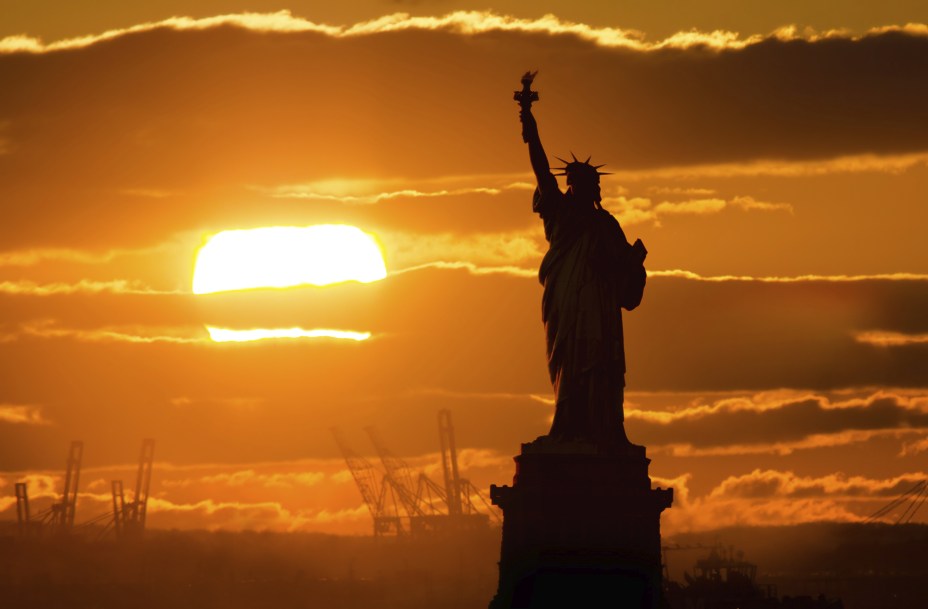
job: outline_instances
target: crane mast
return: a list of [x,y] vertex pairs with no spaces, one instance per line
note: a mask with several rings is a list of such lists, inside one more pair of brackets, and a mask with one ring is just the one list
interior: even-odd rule
[[143,440],[137,473],[134,498],[131,507],[131,511],[134,533],[140,535],[144,532],[147,515],[147,505],[149,497],[153,465],[154,445],[154,440],[149,438]]
[[461,495],[462,489],[461,480],[459,474],[453,427],[450,410],[444,408],[438,412],[439,433],[442,463],[449,516],[457,516],[463,513]]
[[79,482],[83,451],[83,441],[71,441],[66,467],[63,493],[61,502],[53,504],[51,510],[51,525],[57,532],[68,533],[73,527],[75,516]]
[[123,538],[125,531],[126,507],[122,480],[113,480],[111,484],[112,488],[113,517],[112,521],[115,534],[117,538]]
[[138,466],[133,498],[129,503],[125,501],[124,485],[122,480],[112,480],[113,527],[117,538],[130,537],[140,537],[144,532],[146,523],[147,507],[150,491],[155,441],[151,439],[143,439]]
[[31,522],[27,484],[24,482],[19,482],[15,484],[15,493],[17,505],[17,521],[20,534],[24,536],[28,534],[31,526]]

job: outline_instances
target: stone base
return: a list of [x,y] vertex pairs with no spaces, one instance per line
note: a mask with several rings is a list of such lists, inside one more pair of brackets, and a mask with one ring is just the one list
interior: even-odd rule
[[600,455],[594,446],[578,443],[564,444],[542,437],[532,443],[522,445],[522,455],[515,457],[516,473],[512,486],[491,487],[491,501],[503,510],[504,516],[498,592],[490,604],[491,609],[555,607],[620,607],[632,609],[657,609],[661,602],[660,513],[672,503],[673,489],[651,489],[645,447],[629,444],[616,454]]

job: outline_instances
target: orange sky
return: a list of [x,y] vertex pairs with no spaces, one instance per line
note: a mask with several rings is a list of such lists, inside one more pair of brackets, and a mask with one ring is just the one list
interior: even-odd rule
[[[394,451],[438,477],[436,412],[453,410],[465,475],[481,487],[509,482],[518,445],[545,432],[552,416],[536,270],[547,244],[530,204],[532,177],[511,94],[525,68],[539,69],[536,114],[549,155],[590,155],[614,174],[603,179],[604,204],[648,250],[648,285],[642,306],[626,316],[628,435],[650,449],[652,477],[677,489],[676,503],[663,519],[668,532],[730,524],[859,519],[915,483],[928,467],[928,143],[928,15],[920,2],[842,4],[786,2],[742,14],[725,1],[691,3],[701,9],[666,11],[666,3],[627,2],[613,11],[509,2],[490,14],[451,0],[431,3],[365,2],[319,10],[314,3],[114,3],[105,11],[98,4],[0,3],[6,16],[0,29],[0,238],[0,518],[14,518],[13,483],[26,478],[39,508],[58,492],[69,440],[86,442],[78,522],[105,511],[110,478],[131,479],[141,438],[157,438],[151,526],[369,532],[370,520],[328,429],[339,425],[360,450],[371,452],[361,427],[375,424]],[[223,229],[351,223],[380,239],[389,276],[376,283],[194,296],[191,287],[194,256],[205,237]],[[211,343],[204,324],[236,328],[301,326],[371,331],[369,340],[289,339],[237,344]]]

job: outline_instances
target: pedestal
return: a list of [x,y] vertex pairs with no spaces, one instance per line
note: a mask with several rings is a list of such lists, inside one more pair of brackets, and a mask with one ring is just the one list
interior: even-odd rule
[[498,590],[490,605],[490,609],[558,607],[656,609],[660,606],[661,590],[660,513],[672,504],[673,489],[651,489],[645,447],[629,444],[615,454],[599,454],[595,446],[582,444],[558,444],[543,437],[530,444],[523,444],[521,454],[515,458],[516,472],[512,486],[491,486],[491,499],[504,513]]

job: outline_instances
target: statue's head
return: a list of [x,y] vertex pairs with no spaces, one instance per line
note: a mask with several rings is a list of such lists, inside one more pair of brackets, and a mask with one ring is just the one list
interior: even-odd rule
[[569,162],[559,158],[557,159],[566,165],[560,169],[561,173],[555,174],[566,176],[568,191],[576,201],[583,203],[588,202],[592,205],[601,209],[600,203],[602,199],[599,182],[601,175],[608,175],[608,173],[597,170],[604,165],[590,165],[590,156],[584,161],[580,161],[571,153],[573,161]]

